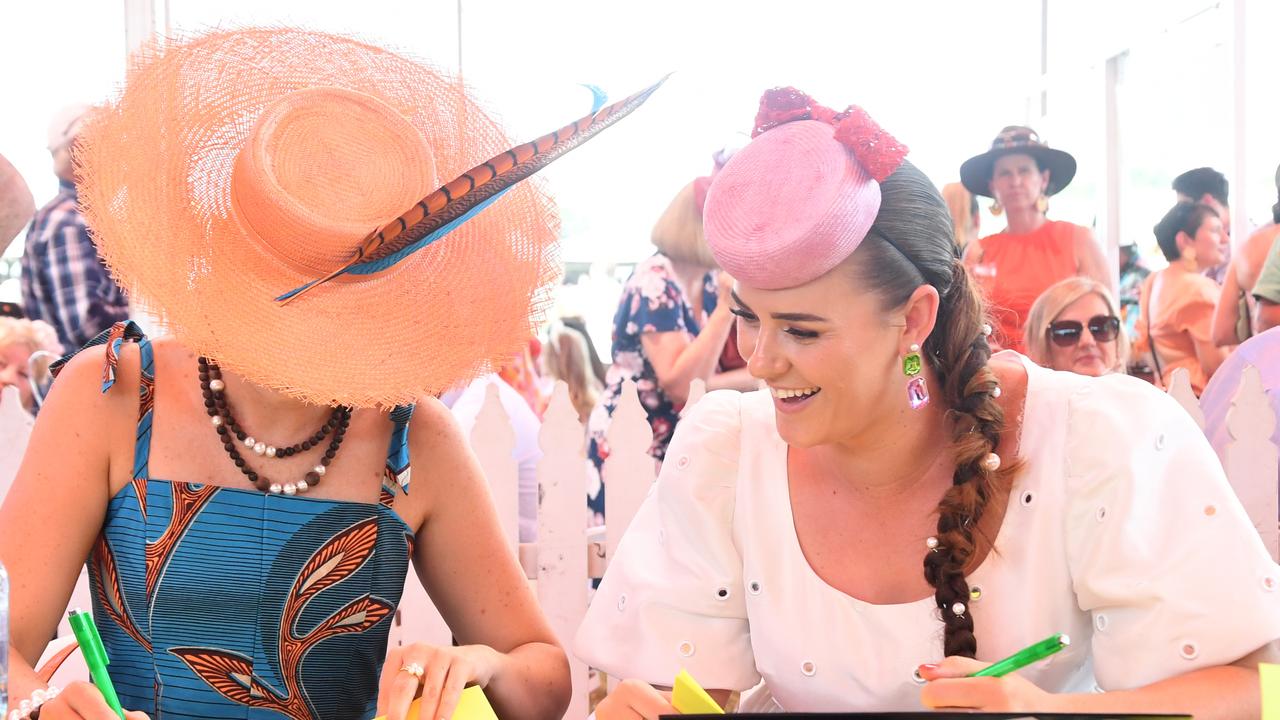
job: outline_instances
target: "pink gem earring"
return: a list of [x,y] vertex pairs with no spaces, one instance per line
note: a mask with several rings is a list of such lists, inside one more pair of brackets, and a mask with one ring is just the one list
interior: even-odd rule
[[903,374],[909,378],[907,385],[907,393],[909,406],[914,410],[920,409],[927,405],[930,399],[925,379],[921,374],[923,362],[920,353],[920,348],[919,344],[912,344],[909,352],[903,359]]

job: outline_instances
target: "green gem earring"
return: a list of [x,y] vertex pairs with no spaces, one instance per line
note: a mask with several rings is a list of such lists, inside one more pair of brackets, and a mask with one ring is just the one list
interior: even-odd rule
[[919,344],[914,344],[910,347],[910,351],[903,359],[903,373],[909,380],[907,387],[908,402],[911,409],[917,410],[927,405],[930,399],[925,379],[921,374],[923,364]]

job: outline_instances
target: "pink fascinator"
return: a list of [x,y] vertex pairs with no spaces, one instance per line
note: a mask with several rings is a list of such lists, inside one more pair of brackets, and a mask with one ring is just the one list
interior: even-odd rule
[[840,113],[820,105],[803,93],[790,87],[772,89],[763,94],[753,132],[753,141],[733,157],[715,177],[707,193],[704,221],[707,243],[721,267],[743,283],[766,290],[794,287],[820,277],[850,255],[866,236],[880,209],[880,183],[899,167],[909,150],[875,123],[863,109],[852,105]]

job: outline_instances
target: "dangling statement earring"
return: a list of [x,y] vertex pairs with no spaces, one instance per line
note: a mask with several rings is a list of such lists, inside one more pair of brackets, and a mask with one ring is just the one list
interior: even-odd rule
[[1002,214],[1003,210],[1002,206],[999,204],[998,200],[993,200],[993,201],[989,209],[992,215],[998,217]]
[[903,374],[909,378],[907,385],[907,394],[909,406],[914,410],[922,408],[928,404],[930,399],[925,379],[921,374],[922,362],[919,344],[912,344],[909,352],[903,359]]
[[1035,203],[1036,208],[1041,214],[1046,213],[1049,208],[1049,203],[1047,198],[1048,197],[1042,194],[1037,199]]

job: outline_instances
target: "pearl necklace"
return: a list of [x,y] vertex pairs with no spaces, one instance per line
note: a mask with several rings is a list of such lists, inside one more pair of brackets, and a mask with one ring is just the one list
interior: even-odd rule
[[[319,483],[336,454],[344,438],[350,419],[351,409],[343,406],[335,407],[326,424],[302,442],[283,448],[278,448],[257,440],[242,429],[233,416],[225,396],[225,385],[219,368],[213,361],[201,356],[198,360],[198,373],[207,413],[223,444],[224,449],[237,467],[257,489],[274,494],[292,495],[305,492]],[[307,451],[316,446],[331,434],[332,438],[319,462],[300,480],[282,483],[274,481],[249,468],[238,447],[241,443],[260,457],[281,458]]]

